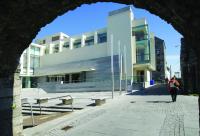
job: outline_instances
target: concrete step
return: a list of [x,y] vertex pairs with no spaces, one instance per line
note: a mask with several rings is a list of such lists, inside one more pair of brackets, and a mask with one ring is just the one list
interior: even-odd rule
[[[65,112],[72,111],[72,109],[71,108],[65,109],[56,109],[50,108],[44,107],[46,108],[41,108],[41,111],[50,112]],[[30,107],[23,107],[22,110],[25,111],[30,111]],[[32,110],[35,111],[40,111],[40,108],[38,107],[33,107]]]
[[[71,105],[59,105],[57,106],[41,106],[42,109],[47,109],[45,108],[50,109],[64,109],[62,110],[67,109],[71,109]],[[84,108],[79,107],[74,107],[73,106],[74,110],[80,110]],[[32,108],[40,108],[40,106],[38,105],[33,105]],[[30,108],[30,106],[28,105],[24,105],[21,107],[26,108]]]
[[[41,114],[40,113],[40,111],[33,111],[33,115],[49,115],[56,113],[54,112],[48,112],[42,111]],[[26,110],[28,111],[24,110],[22,110],[22,114],[25,115],[31,115],[31,111]]]

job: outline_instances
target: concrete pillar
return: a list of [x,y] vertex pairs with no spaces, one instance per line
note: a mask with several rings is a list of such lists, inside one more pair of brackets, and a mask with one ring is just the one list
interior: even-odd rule
[[96,31],[94,34],[94,44],[97,44],[98,42],[98,33]]
[[85,42],[86,36],[84,35],[82,35],[81,40],[81,47],[84,47],[85,46]]
[[59,52],[62,52],[64,42],[63,41],[59,41]]
[[40,50],[40,56],[42,56],[46,53],[45,52],[46,47],[41,47]]
[[23,74],[23,67],[24,63],[23,65],[24,61],[23,63],[24,55],[23,53],[20,58],[20,74]]
[[22,126],[23,120],[21,112],[21,102],[20,98],[21,88],[21,81],[19,77],[19,72],[8,77],[0,78],[0,135],[3,136],[18,136],[22,135],[23,128]]
[[69,43],[70,49],[73,49],[73,43],[74,39],[72,38],[70,38]]
[[72,74],[69,74],[69,83],[72,83]]
[[53,52],[53,45],[51,44],[49,44],[49,54],[52,54]]
[[31,49],[30,45],[27,49],[27,75],[30,75],[30,55]]

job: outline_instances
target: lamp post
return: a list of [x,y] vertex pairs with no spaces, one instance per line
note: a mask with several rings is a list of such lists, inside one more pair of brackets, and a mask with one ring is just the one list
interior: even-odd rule
[[122,70],[122,64],[121,57],[122,59],[121,54],[121,50],[120,41],[118,41],[118,47],[119,51],[118,56],[119,70],[119,93],[121,96],[122,91],[121,93],[122,88],[121,90],[121,84]]
[[113,60],[113,36],[112,33],[110,39],[111,37],[111,69],[112,83],[112,100],[114,97],[114,73]]
[[125,73],[125,90],[127,93],[127,61],[126,50],[126,46],[124,44],[124,64],[125,66],[124,67],[125,71],[124,69]]

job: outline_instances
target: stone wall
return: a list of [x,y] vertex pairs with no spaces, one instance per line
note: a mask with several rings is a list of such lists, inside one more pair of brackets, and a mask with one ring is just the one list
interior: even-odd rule
[[0,132],[2,136],[21,135],[22,133],[22,124],[21,105],[20,97],[21,85],[21,80],[19,79],[19,75],[18,73],[16,74],[6,78],[0,78],[0,121],[1,123],[0,128]]
[[182,38],[181,41],[181,53],[180,57],[181,71],[182,75],[181,76],[182,78],[184,91],[190,93],[198,93],[198,72],[197,57],[195,51],[187,44],[191,44],[184,41],[184,38]]

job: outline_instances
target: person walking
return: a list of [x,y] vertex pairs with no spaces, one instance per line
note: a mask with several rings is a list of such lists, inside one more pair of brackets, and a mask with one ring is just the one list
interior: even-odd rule
[[177,94],[177,93],[179,89],[180,84],[179,83],[176,79],[175,75],[174,77],[172,77],[168,83],[168,88],[172,98],[172,102],[176,102]]

